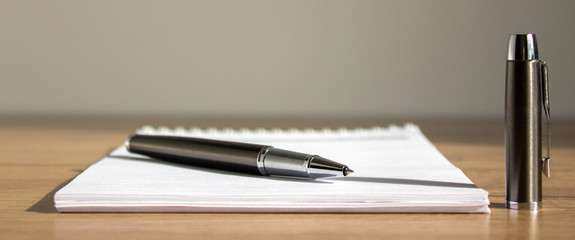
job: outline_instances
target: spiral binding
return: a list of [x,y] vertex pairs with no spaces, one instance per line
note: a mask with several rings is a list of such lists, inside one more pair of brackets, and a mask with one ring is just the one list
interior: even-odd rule
[[341,128],[333,129],[329,128],[315,129],[310,128],[300,129],[292,128],[286,129],[274,128],[270,129],[260,128],[251,129],[245,128],[234,129],[229,127],[221,128],[210,127],[206,128],[192,127],[188,128],[182,127],[171,128],[164,126],[155,127],[151,126],[144,126],[136,131],[137,134],[148,135],[160,135],[183,136],[210,138],[255,138],[253,139],[280,137],[283,139],[294,139],[303,138],[310,139],[319,138],[323,139],[328,138],[340,138],[338,137],[354,138],[402,135],[407,133],[420,132],[419,127],[412,123],[407,123],[402,126],[392,125],[385,127],[376,126],[368,128]]

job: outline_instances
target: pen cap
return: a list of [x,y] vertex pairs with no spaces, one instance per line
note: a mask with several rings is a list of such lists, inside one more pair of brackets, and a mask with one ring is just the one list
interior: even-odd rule
[[[548,78],[548,72],[546,63],[539,59],[537,43],[535,35],[530,33],[528,34],[512,34],[509,39],[509,44],[506,73],[505,110],[506,195],[506,207],[513,209],[528,209],[535,210],[542,207],[542,174],[549,177],[549,132],[550,124]],[[543,157],[543,132],[546,138],[547,155]]]
[[538,50],[536,36],[531,33],[527,34],[513,34],[510,36],[508,52],[508,60],[525,61],[536,60],[539,58],[538,54]]

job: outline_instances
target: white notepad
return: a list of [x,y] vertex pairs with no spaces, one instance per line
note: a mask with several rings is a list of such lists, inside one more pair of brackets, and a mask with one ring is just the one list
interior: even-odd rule
[[141,134],[186,136],[264,144],[288,150],[319,155],[347,165],[355,171],[351,176],[314,180],[251,175],[182,165],[155,160],[139,155],[128,153],[124,147],[120,147],[87,169],[55,194],[55,205],[59,212],[361,212],[482,213],[489,212],[488,193],[474,185],[461,170],[453,165],[426,139],[417,126],[408,124],[401,127],[391,126],[386,128],[319,130],[209,129],[159,128],[145,127],[137,131]]

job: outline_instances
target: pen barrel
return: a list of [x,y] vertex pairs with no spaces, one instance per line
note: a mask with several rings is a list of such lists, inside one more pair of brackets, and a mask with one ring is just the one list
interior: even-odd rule
[[252,144],[205,139],[163,136],[141,135],[134,135],[126,141],[126,146],[130,152],[144,155],[166,161],[188,165],[226,170],[236,171],[253,174],[261,174],[258,168],[258,158],[261,151],[268,146]]
[[505,108],[505,139],[506,161],[506,207],[517,209],[537,209],[541,207],[542,193],[541,179],[542,175],[542,155],[541,151],[542,119],[542,64],[540,60],[507,60],[507,66]]

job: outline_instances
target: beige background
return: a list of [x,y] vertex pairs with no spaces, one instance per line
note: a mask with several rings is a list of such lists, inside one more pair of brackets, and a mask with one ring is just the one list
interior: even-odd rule
[[540,55],[550,66],[552,115],[558,118],[575,118],[575,81],[575,1],[317,1],[313,0],[299,1],[0,1],[0,114],[92,114],[229,115],[293,116],[304,115],[366,116],[503,117],[505,66],[508,37],[510,33],[536,32],[539,41]]

